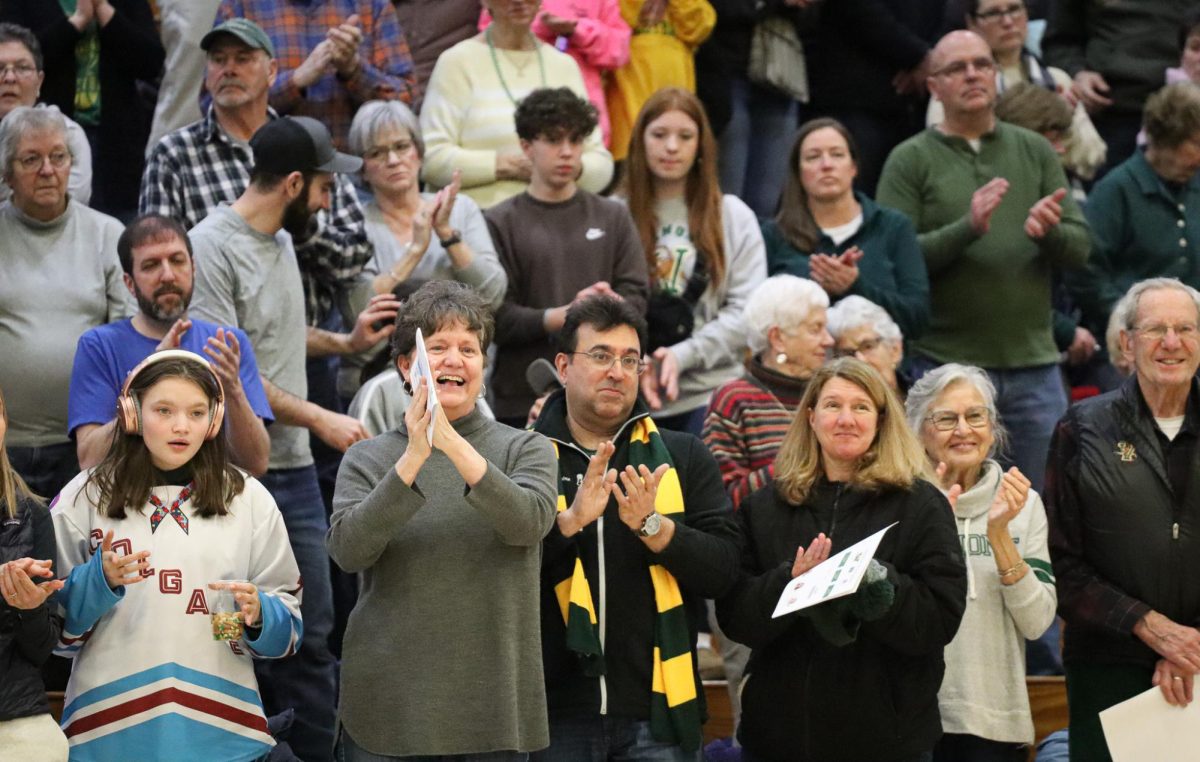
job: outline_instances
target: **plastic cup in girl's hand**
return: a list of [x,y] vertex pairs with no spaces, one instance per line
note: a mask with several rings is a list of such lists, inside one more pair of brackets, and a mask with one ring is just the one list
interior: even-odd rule
[[217,588],[212,591],[210,607],[210,613],[213,639],[219,641],[230,641],[239,639],[243,633],[243,616],[240,604],[236,601],[235,591],[227,587],[233,582],[244,582],[244,580],[224,580],[213,584]]

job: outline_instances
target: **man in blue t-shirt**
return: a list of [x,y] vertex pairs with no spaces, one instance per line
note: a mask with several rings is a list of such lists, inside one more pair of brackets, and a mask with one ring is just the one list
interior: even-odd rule
[[68,410],[69,435],[75,439],[81,469],[96,465],[108,451],[116,421],[117,398],[129,371],[155,351],[172,348],[186,349],[208,357],[225,390],[226,428],[232,462],[258,477],[267,471],[270,443],[265,425],[274,419],[263,387],[251,342],[242,330],[188,318],[187,309],[192,298],[194,269],[191,243],[183,227],[173,219],[159,214],[146,214],[132,221],[116,243],[126,286],[138,302],[139,312],[134,317],[88,330],[78,340],[70,386]]

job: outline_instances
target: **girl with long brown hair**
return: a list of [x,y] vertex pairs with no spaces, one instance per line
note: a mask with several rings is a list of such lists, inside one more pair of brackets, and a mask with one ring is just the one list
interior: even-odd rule
[[650,330],[648,349],[654,365],[642,378],[642,391],[659,425],[699,434],[711,391],[740,375],[746,333],[741,314],[750,293],[767,276],[763,241],[755,215],[739,198],[721,194],[718,181],[716,141],[701,102],[691,93],[678,87],[656,91],[644,104],[633,131],[623,190],[646,254],[651,280],[651,298],[647,318]]
[[[71,759],[107,759],[115,748],[135,748],[146,758],[181,758],[198,753],[211,760],[252,759],[268,754],[271,745],[251,657],[280,658],[293,653],[302,633],[297,595],[301,584],[281,513],[264,485],[230,464],[223,426],[224,398],[220,380],[204,358],[181,349],[155,353],[131,372],[118,399],[117,426],[107,455],[99,465],[77,476],[62,491],[53,511],[60,569],[67,579],[59,598],[66,615],[57,652],[75,659],[65,697],[63,728],[71,744]],[[164,717],[187,717],[174,726]],[[186,736],[189,755],[177,745]]]

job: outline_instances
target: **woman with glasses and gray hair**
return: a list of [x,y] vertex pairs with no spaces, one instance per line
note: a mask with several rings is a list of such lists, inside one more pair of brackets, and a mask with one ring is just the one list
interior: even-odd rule
[[946,672],[938,695],[944,734],[934,752],[934,762],[972,762],[976,760],[1024,760],[1035,736],[1025,683],[1025,640],[1039,638],[1055,619],[1056,589],[1047,546],[1047,518],[1041,498],[1015,466],[1006,472],[992,457],[1005,443],[1005,432],[998,422],[994,387],[983,369],[948,363],[926,374],[910,388],[906,405],[907,421],[922,443],[943,490],[951,499],[967,563],[968,594],[966,611],[954,640],[945,649]]
[[829,331],[835,342],[833,352],[836,357],[854,356],[868,363],[878,371],[890,388],[903,399],[910,382],[899,370],[903,355],[903,336],[899,327],[884,308],[861,296],[851,295],[842,299],[829,310]]
[[494,310],[502,301],[508,281],[497,256],[480,209],[471,198],[459,195],[460,183],[456,172],[453,182],[437,193],[420,193],[420,182],[424,145],[417,119],[409,108],[399,101],[372,101],[363,105],[354,116],[348,138],[351,152],[363,158],[362,181],[373,197],[363,205],[368,235],[376,253],[366,269],[373,275],[374,294],[388,293],[404,280],[457,280],[477,289]]
[[726,489],[735,508],[746,496],[768,483],[773,476],[775,455],[790,425],[809,378],[825,361],[833,340],[825,322],[829,300],[824,290],[813,281],[784,273],[767,279],[751,293],[743,313],[751,357],[746,363],[746,375],[722,385],[713,394],[704,423],[703,438],[718,462]]

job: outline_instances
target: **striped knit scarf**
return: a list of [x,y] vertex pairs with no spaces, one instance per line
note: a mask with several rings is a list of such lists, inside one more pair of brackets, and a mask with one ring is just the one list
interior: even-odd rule
[[[662,565],[654,564],[648,567],[656,602],[652,674],[650,724],[655,741],[677,744],[689,751],[700,747],[701,725],[695,684],[691,640],[679,584]],[[572,568],[554,587],[566,628],[566,646],[580,657],[585,674],[595,677],[605,674],[605,667],[592,593],[580,558],[577,553]],[[670,466],[659,482],[655,504],[656,511],[666,517],[683,513],[684,507],[679,479],[668,451],[653,421],[647,416],[635,421],[631,431],[628,462],[635,467],[645,465],[652,471],[664,463]],[[559,492],[557,508],[560,513],[568,508],[565,495]]]

